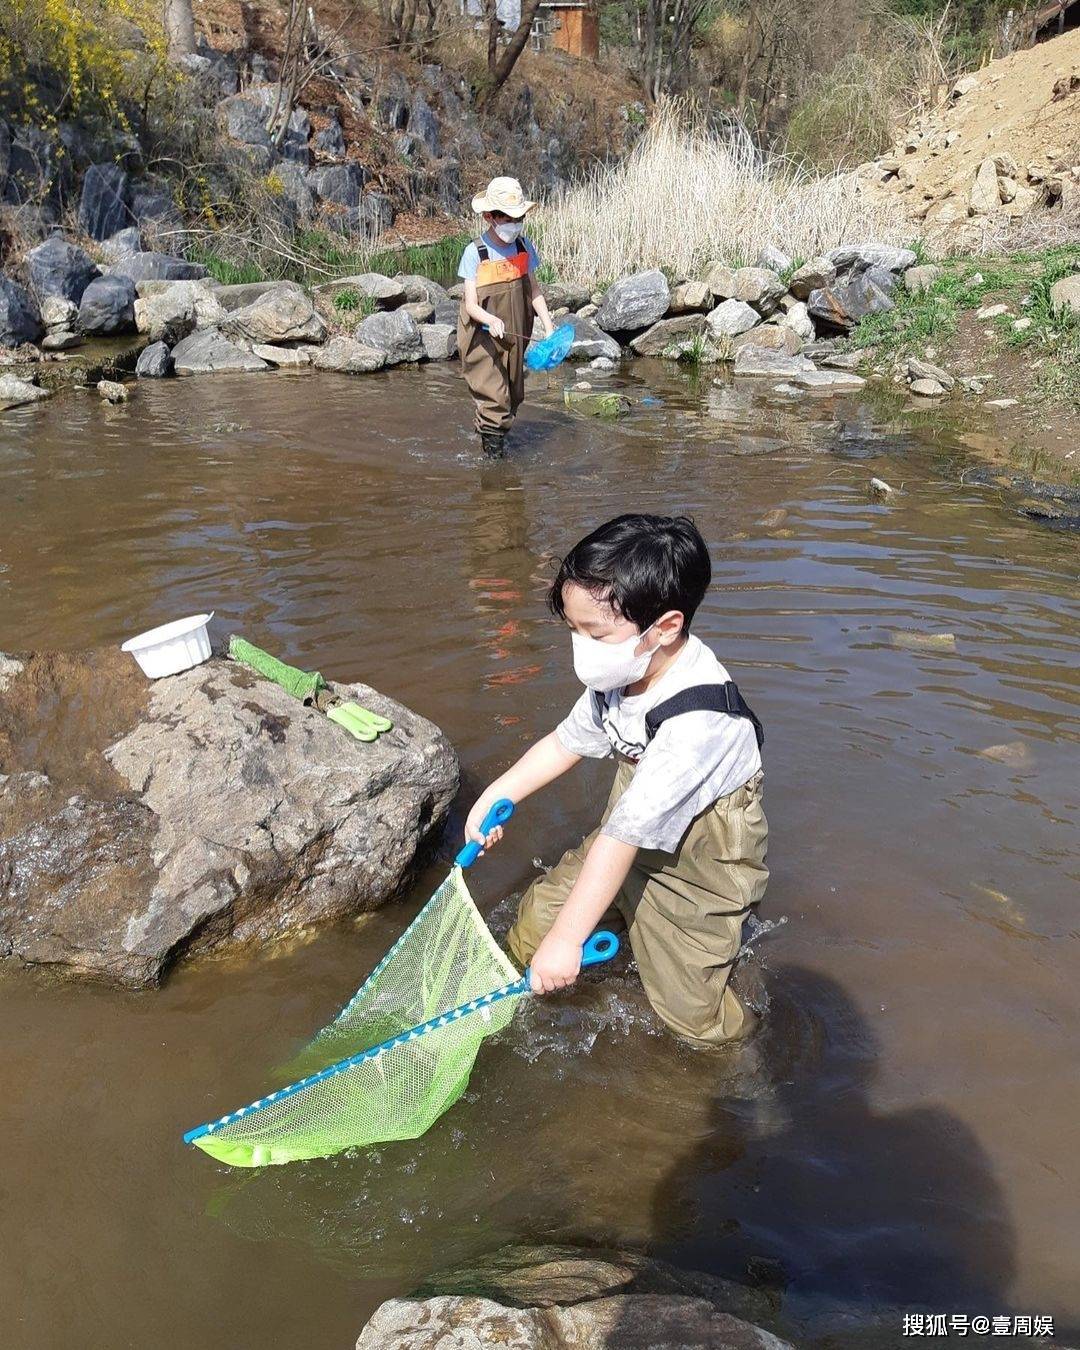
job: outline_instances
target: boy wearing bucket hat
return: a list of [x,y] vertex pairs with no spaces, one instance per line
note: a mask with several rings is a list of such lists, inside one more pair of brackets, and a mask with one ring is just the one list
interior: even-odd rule
[[504,452],[505,435],[524,396],[524,351],[531,335],[534,315],[540,320],[546,337],[553,331],[547,304],[533,277],[540,261],[533,245],[522,233],[524,218],[534,204],[526,198],[517,179],[499,176],[472,202],[473,210],[484,218],[485,230],[465,250],[457,272],[465,285],[458,326],[458,344],[463,374],[476,405],[476,427],[485,455],[500,458]]

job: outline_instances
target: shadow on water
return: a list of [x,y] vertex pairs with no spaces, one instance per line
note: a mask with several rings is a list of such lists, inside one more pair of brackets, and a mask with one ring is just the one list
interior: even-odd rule
[[932,1104],[894,1112],[876,1107],[872,1097],[881,1048],[871,1027],[837,981],[806,968],[786,965],[771,972],[769,1012],[756,1039],[722,1052],[721,1086],[712,1103],[710,1132],[659,1183],[652,1203],[656,1253],[680,1265],[770,1288],[779,1296],[784,1322],[804,1335],[845,1330],[843,1344],[896,1344],[904,1312],[1007,1313],[1016,1264],[1014,1230],[1003,1193],[977,1136],[950,1112]]

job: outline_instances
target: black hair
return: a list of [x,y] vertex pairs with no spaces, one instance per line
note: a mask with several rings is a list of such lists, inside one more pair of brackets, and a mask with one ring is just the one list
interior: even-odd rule
[[684,614],[683,632],[687,629],[711,581],[711,562],[704,540],[690,517],[625,514],[606,522],[577,543],[564,558],[548,594],[548,605],[553,614],[564,619],[563,589],[568,582],[578,584],[599,600],[608,601],[616,611],[645,631],[666,611],[676,609]]

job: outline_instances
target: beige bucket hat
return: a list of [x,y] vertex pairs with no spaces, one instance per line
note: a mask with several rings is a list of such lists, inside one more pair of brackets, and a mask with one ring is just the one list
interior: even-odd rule
[[500,212],[514,218],[522,218],[536,203],[526,198],[518,180],[511,177],[496,177],[490,181],[485,191],[473,199],[472,204],[473,211],[478,214],[489,212]]

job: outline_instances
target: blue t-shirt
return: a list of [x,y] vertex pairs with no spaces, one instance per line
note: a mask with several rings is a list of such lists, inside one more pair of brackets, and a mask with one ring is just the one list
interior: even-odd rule
[[[519,241],[524,245],[528,255],[528,270],[531,274],[539,265],[538,255],[532,242],[524,235],[508,244],[502,242],[488,230],[481,236],[484,243],[492,255],[507,259],[511,258],[517,253]],[[458,275],[461,279],[475,279],[480,261],[476,241],[472,241],[465,249],[459,264]]]

